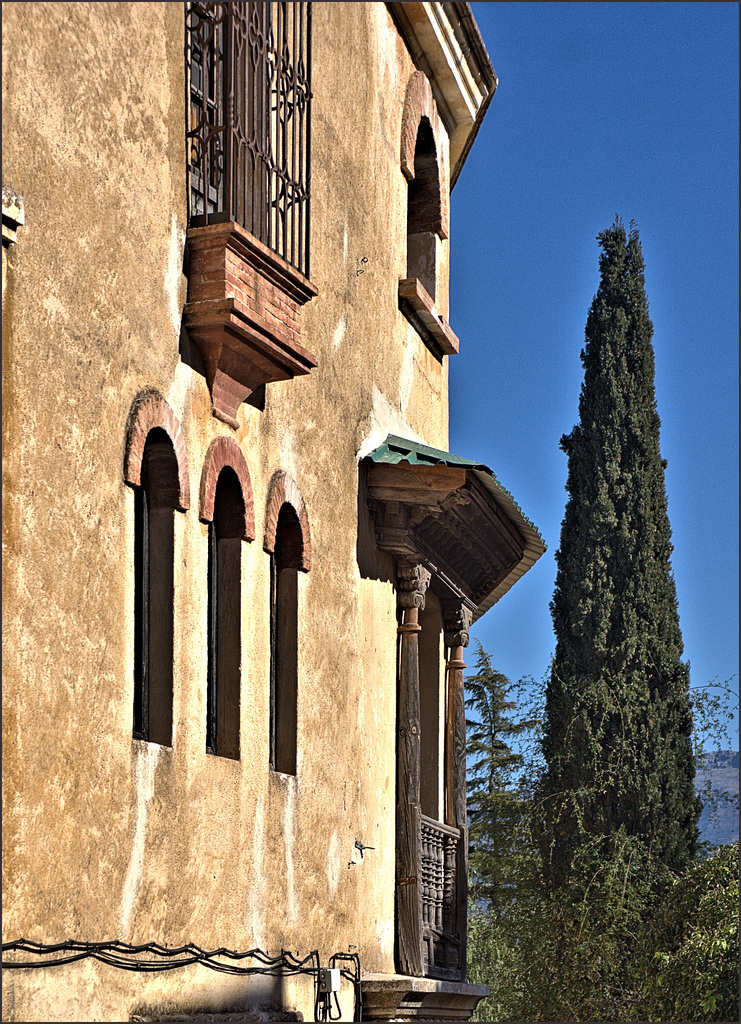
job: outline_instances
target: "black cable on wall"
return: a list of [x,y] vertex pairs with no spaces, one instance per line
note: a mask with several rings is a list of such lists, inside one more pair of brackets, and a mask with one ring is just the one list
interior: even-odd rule
[[[331,993],[319,992],[320,959],[318,951],[314,949],[302,959],[283,949],[275,958],[262,950],[234,951],[223,947],[207,951],[194,944],[177,947],[169,947],[154,943],[131,945],[118,940],[96,943],[71,940],[55,944],[44,944],[25,939],[18,939],[2,944],[2,969],[34,969],[66,965],[89,958],[119,969],[137,972],[167,971],[198,964],[220,973],[245,976],[254,975],[281,976],[310,975],[314,978],[315,1000],[315,1021],[336,1021],[341,1017],[338,995],[334,993],[337,1016],[332,1013]],[[354,969],[340,968],[341,976],[352,982],[354,989],[354,1020],[362,1020],[362,1000],[360,990],[360,962],[357,954],[335,953],[329,959],[330,968],[341,962],[351,962]],[[35,959],[5,959],[6,952],[31,954]],[[240,963],[248,958],[257,962],[249,966]]]

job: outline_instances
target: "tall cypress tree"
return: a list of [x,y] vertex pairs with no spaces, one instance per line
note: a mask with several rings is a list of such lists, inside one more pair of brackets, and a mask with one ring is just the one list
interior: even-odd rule
[[654,385],[653,327],[648,311],[641,246],[633,223],[628,236],[619,218],[600,235],[600,286],[588,313],[582,357],[584,376],[579,405],[579,423],[560,442],[568,458],[567,501],[558,554],[556,584],[551,608],[557,644],[547,692],[544,752],[547,765],[541,794],[547,814],[546,863],[555,882],[564,881],[587,848],[599,858],[609,857],[617,842],[641,843],[650,858],[678,871],[695,855],[699,806],[694,794],[688,666],[680,660],[683,648],[670,557],[672,550]]

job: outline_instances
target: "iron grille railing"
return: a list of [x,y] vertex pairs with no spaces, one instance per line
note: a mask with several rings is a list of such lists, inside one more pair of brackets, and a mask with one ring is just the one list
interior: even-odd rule
[[460,836],[459,830],[422,815],[421,820],[421,884],[423,957],[425,974],[439,973],[443,976],[456,974],[458,969],[460,938],[457,933],[456,912],[456,867],[457,849]]
[[188,132],[189,220],[190,226],[235,220],[308,278],[309,256],[311,2],[240,2],[206,3],[186,3],[186,34],[190,80],[190,128]]

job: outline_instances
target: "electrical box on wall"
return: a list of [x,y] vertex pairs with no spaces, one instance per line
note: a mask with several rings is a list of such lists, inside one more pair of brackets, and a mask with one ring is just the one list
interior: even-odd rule
[[319,970],[319,993],[325,993],[336,992],[340,990],[340,969],[336,968],[325,968]]

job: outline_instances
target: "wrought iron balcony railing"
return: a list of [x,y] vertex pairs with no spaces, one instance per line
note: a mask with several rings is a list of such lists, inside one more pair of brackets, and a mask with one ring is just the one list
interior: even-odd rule
[[221,222],[237,222],[308,278],[309,274],[310,104],[311,2],[192,2],[186,6],[186,31],[190,72],[190,128],[188,132],[189,226]]

